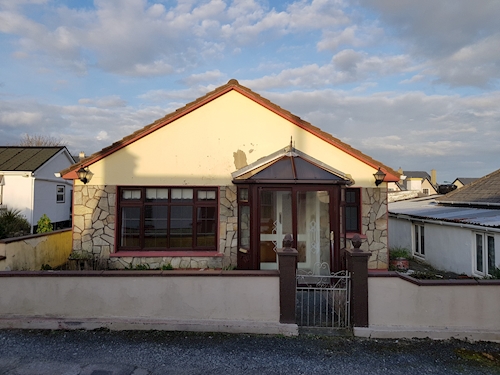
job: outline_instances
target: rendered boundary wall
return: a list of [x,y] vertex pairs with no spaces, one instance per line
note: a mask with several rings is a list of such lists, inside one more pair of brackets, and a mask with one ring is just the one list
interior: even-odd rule
[[9,270],[17,271],[20,270],[40,270],[43,264],[49,264],[52,268],[62,265],[67,262],[69,256],[72,250],[71,245],[71,241],[72,235],[71,228],[45,233],[31,235],[0,240],[0,271]]
[[371,272],[368,281],[368,298],[369,326],[365,328],[354,328],[354,335],[363,337],[384,338],[422,338],[445,339],[452,338],[473,340],[500,341],[500,280],[478,280],[474,279],[454,280],[418,280],[393,272]]
[[59,329],[88,329],[107,328],[113,330],[139,329],[146,330],[175,330],[297,335],[298,327],[294,324],[280,324],[279,271],[228,271],[206,270],[201,271],[90,271],[0,272],[0,328]]

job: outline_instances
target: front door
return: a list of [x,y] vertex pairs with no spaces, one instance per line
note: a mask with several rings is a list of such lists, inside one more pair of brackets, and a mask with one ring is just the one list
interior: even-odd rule
[[259,195],[259,230],[258,245],[260,269],[278,269],[276,250],[281,247],[284,236],[288,233],[292,234],[294,239],[294,246],[298,251],[298,267],[304,269],[311,270],[320,263],[331,264],[330,256],[332,247],[333,233],[331,226],[332,208],[330,201],[330,194],[328,190],[315,189],[311,188],[305,189],[296,188],[284,189],[270,189],[262,188]]

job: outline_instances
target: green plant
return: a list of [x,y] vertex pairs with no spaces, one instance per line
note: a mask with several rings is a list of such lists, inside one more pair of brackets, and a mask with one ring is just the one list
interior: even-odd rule
[[42,270],[51,270],[53,269],[52,266],[51,266],[48,264],[42,264],[41,269]]
[[149,270],[150,268],[149,264],[138,264],[135,266],[135,270]]
[[53,227],[50,218],[45,214],[43,214],[41,218],[38,220],[37,225],[37,233],[45,233],[53,231]]
[[29,223],[19,210],[11,209],[0,211],[0,239],[15,237],[26,235],[30,233],[31,227]]
[[172,265],[170,264],[172,263],[167,263],[169,264],[164,265],[166,264],[162,265],[161,269],[164,270],[172,270],[174,269]]
[[389,256],[390,260],[392,260],[400,258],[410,259],[411,257],[410,252],[408,249],[401,247],[395,247],[389,249]]

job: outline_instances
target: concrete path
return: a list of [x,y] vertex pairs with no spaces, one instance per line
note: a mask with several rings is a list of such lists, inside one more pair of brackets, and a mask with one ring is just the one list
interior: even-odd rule
[[453,340],[449,341],[414,340],[375,340],[316,336],[294,337],[180,333],[151,331],[119,332],[93,331],[38,331],[2,330],[0,334],[0,375],[97,375],[218,374],[281,374],[285,375],[306,374],[382,374],[500,374],[500,344],[490,343],[471,343]]

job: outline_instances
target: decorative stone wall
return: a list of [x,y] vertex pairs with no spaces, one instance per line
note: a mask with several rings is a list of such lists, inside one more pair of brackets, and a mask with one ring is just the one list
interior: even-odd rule
[[[387,229],[388,225],[387,202],[387,192],[386,188],[361,188],[362,210],[362,233],[367,237],[362,241],[361,250],[371,252],[371,256],[368,262],[368,269],[388,269],[388,234]],[[346,247],[352,247],[349,240]]]
[[116,186],[99,186],[86,185],[74,187],[74,205],[73,220],[74,224],[72,256],[76,258],[97,258],[103,261],[107,268],[118,269],[145,267],[151,269],[159,269],[169,264],[174,268],[193,268],[197,269],[208,268],[231,268],[237,266],[237,199],[235,186],[220,187],[219,248],[221,256],[208,257],[124,257],[110,258],[110,253],[114,253],[116,208]]
[[116,186],[83,185],[85,186],[74,186],[73,231],[73,256],[78,257],[90,257],[104,259],[109,259],[109,254],[114,251],[115,222],[116,202]]
[[222,261],[222,268],[237,267],[238,218],[238,214],[237,193],[236,186],[232,185],[231,186],[221,187],[220,190],[220,205],[219,228],[219,232],[220,239],[219,248],[220,252],[224,254]]

